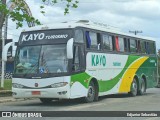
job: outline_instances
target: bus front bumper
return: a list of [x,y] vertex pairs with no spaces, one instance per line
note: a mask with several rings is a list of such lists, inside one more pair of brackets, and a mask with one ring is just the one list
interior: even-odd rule
[[64,87],[55,88],[39,89],[27,89],[13,88],[12,86],[12,91],[14,99],[15,98],[52,98],[69,99],[70,97],[70,89],[69,91],[68,86],[64,86]]

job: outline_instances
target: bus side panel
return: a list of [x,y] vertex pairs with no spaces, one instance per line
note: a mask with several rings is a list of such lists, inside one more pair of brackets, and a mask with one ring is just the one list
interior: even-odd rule
[[[141,66],[139,70],[138,70],[136,74],[137,74],[139,78],[139,82],[140,83],[141,83],[142,76],[145,77],[147,83],[145,84],[147,84],[147,88],[151,88],[156,86],[157,82],[157,61],[156,57],[149,57]],[[139,84],[139,88],[140,86],[140,84]]]
[[85,72],[81,73],[79,73],[72,75],[71,76],[71,81],[70,86],[71,96],[70,94],[71,98],[75,98],[87,96],[88,90],[88,84],[89,82],[88,81],[90,80],[91,76],[90,76]]
[[[86,62],[87,64],[86,69],[87,70],[83,73],[76,74],[71,76],[71,85],[72,83],[71,90],[71,96],[73,97],[80,96],[82,97],[87,95],[87,91],[90,80],[93,78],[97,79],[99,87],[99,96],[110,94],[123,93],[125,93],[130,92],[130,88],[134,77],[136,75],[140,79],[142,75],[146,75],[147,81],[147,87],[153,87],[154,85],[155,78],[152,76],[156,76],[156,59],[153,57],[150,58],[146,56],[142,56],[126,55],[108,54],[104,53],[88,53]],[[106,62],[106,66],[103,66],[103,63],[101,57],[105,57]],[[99,62],[101,61],[102,63]]]

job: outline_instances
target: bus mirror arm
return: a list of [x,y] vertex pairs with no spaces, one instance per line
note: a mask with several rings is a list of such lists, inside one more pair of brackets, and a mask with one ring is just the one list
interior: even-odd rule
[[18,42],[15,42],[14,45],[17,46],[18,46]]
[[73,38],[72,38],[68,40],[67,45],[67,58],[69,59],[73,59]]

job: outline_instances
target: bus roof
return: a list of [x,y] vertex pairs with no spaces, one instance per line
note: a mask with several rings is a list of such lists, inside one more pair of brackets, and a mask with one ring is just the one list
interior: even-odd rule
[[148,40],[157,41],[154,38],[150,37],[135,35],[128,33],[127,33],[120,31],[121,30],[117,28],[106,24],[101,23],[93,22],[86,20],[80,20],[78,21],[73,21],[57,23],[43,25],[32,27],[22,31],[22,32],[33,31],[42,30],[57,29],[62,29],[71,28],[82,27],[86,28],[93,29],[106,32],[113,33],[115,34],[127,36],[139,39],[143,39]]

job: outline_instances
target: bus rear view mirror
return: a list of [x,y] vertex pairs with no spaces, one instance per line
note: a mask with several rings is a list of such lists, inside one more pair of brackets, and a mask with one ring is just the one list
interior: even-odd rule
[[10,45],[11,47],[14,43],[15,42],[11,42],[7,43],[3,48],[2,53],[2,59],[3,61],[7,61],[7,55]]
[[72,59],[73,57],[73,38],[72,38],[68,40],[67,45],[67,57],[68,59]]

